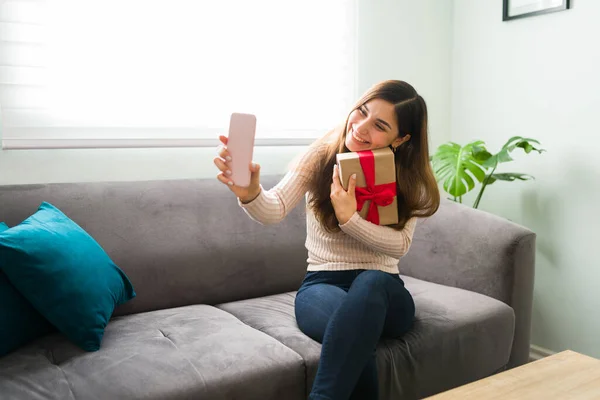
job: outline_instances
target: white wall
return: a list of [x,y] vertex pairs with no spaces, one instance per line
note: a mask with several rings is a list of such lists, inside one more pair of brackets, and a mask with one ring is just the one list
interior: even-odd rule
[[406,81],[415,87],[425,99],[428,106],[431,147],[436,146],[450,139],[450,95],[452,39],[452,20],[453,0],[359,0],[359,36],[358,87],[361,92],[378,81],[386,79],[398,79]]
[[540,139],[547,152],[542,155],[517,155],[517,161],[503,166],[503,171],[527,172],[537,177],[534,182],[493,184],[484,196],[481,208],[505,216],[530,228],[538,234],[538,242],[532,338],[533,343],[553,351],[569,349],[600,357],[600,297],[598,293],[600,278],[597,245],[594,238],[600,225],[599,203],[600,193],[600,160],[597,150],[600,145],[600,49],[595,40],[600,34],[600,2],[596,0],[572,0],[573,9],[567,11],[506,22],[502,22],[502,0],[454,0],[454,48],[452,56],[452,140],[462,144],[474,139],[483,139],[496,151],[512,134]]
[[[358,17],[360,40],[358,45],[359,59],[358,87],[361,92],[371,85],[382,79],[403,79],[414,85],[423,95],[430,107],[431,134],[434,142],[449,139],[450,64],[452,1],[422,0],[416,2],[409,0],[359,0],[359,19]],[[58,150],[22,150],[0,151],[0,184],[117,180],[182,179],[215,176],[217,171],[211,162],[216,151],[212,148],[188,149]],[[293,156],[301,151],[302,147],[289,147],[279,148],[262,147],[256,149],[255,160],[262,165],[263,174],[283,172]]]

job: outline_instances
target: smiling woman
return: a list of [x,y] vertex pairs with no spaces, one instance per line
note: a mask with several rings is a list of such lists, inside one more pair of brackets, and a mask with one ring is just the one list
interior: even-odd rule
[[398,129],[396,119],[394,104],[378,98],[369,101],[352,112],[349,117],[346,129],[347,131],[345,145],[351,151],[356,151],[367,150],[391,146],[396,148],[410,138],[409,134],[402,137],[398,137]]
[[371,150],[386,147],[393,148],[395,155],[399,223],[393,227],[400,230],[413,217],[425,217],[434,214],[439,205],[439,190],[429,160],[428,127],[427,107],[424,100],[411,85],[402,81],[390,80],[381,82],[370,89],[356,102],[345,123],[315,142],[312,147],[320,152],[321,156],[312,159],[310,170],[315,172],[310,184],[311,197],[309,204],[315,214],[322,224],[332,231],[339,230],[337,219],[330,201],[330,189],[333,167],[336,162],[336,154],[352,151]]
[[[214,161],[220,172],[216,178],[231,190],[248,216],[263,224],[275,224],[284,219],[306,194],[308,200],[306,245],[308,252],[307,274],[296,296],[295,310],[298,326],[307,335],[323,344],[318,370],[309,399],[378,398],[378,373],[373,350],[381,337],[401,337],[411,328],[416,307],[399,274],[398,262],[409,250],[418,218],[432,215],[437,211],[440,201],[439,191],[429,162],[427,122],[427,110],[425,102],[412,86],[403,81],[389,80],[375,85],[362,96],[351,110],[345,122],[313,144],[299,161],[274,188],[263,190],[259,180],[260,167],[255,164],[249,165],[252,176],[249,187],[238,187],[232,180],[225,160],[232,158],[226,147],[228,139],[221,136],[223,145]],[[384,148],[390,146],[394,151],[397,187],[398,225],[378,225],[360,217],[357,211],[355,181],[351,180],[347,191],[342,188],[335,166],[337,153]]]

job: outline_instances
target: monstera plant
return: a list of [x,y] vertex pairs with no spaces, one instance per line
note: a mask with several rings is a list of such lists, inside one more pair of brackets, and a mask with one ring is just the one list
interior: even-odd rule
[[511,152],[521,148],[527,155],[533,151],[541,153],[545,150],[534,147],[540,144],[537,140],[516,136],[509,139],[497,154],[492,154],[488,151],[484,142],[480,140],[473,141],[463,146],[453,142],[442,144],[431,158],[432,164],[437,181],[443,183],[443,188],[454,200],[462,203],[462,196],[476,188],[477,183],[481,184],[478,194],[472,208],[478,208],[483,194],[487,186],[499,181],[532,180],[533,176],[524,173],[510,172],[497,173],[496,170],[499,164],[512,161]]

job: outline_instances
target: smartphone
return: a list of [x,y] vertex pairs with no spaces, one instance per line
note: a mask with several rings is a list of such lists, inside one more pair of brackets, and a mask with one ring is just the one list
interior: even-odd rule
[[232,171],[231,178],[236,186],[245,187],[249,187],[251,174],[249,169],[252,161],[256,127],[256,116],[252,114],[238,113],[232,113],[230,119],[229,131],[227,145],[232,161],[226,163]]

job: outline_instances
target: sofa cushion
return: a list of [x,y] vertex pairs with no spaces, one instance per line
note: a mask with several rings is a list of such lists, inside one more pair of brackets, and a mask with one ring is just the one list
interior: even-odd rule
[[217,307],[232,314],[248,325],[278,340],[286,346],[298,353],[303,358],[306,368],[307,388],[312,387],[312,383],[316,374],[320,356],[321,345],[303,333],[297,326],[294,309],[295,291],[281,294],[258,298],[245,300],[217,305]]
[[39,339],[17,351],[0,359],[0,393],[3,400],[16,399],[197,399],[302,399],[304,392],[304,365],[300,356],[273,338],[246,325],[230,314],[208,305],[196,305],[118,317],[108,324],[101,350],[92,353],[84,352],[60,335],[52,335]]
[[[0,271],[0,357],[12,351],[36,338],[44,335],[54,330],[54,328],[42,315],[38,313],[28,301],[14,287],[10,282],[4,273]],[[9,228],[6,224],[0,222],[0,232]]]
[[[402,338],[381,340],[377,350],[377,360],[382,398],[421,398],[468,382],[475,378],[482,378],[496,372],[507,364],[510,355],[514,326],[514,314],[512,309],[502,302],[477,293],[427,282],[405,276],[401,276],[416,302],[416,320],[413,329]],[[307,337],[298,329],[294,315],[294,292],[218,305],[222,309],[234,315],[247,324],[279,340],[304,358],[307,369],[307,388],[311,387],[317,370],[320,353],[320,344]]]
[[60,331],[81,348],[88,351],[96,351],[100,347],[105,327],[112,315],[115,307],[126,302],[136,296],[129,279],[113,262],[103,249],[89,234],[57,208],[46,202],[42,202],[37,211],[18,225],[0,233],[0,268],[16,288],[33,306],[38,311]]

